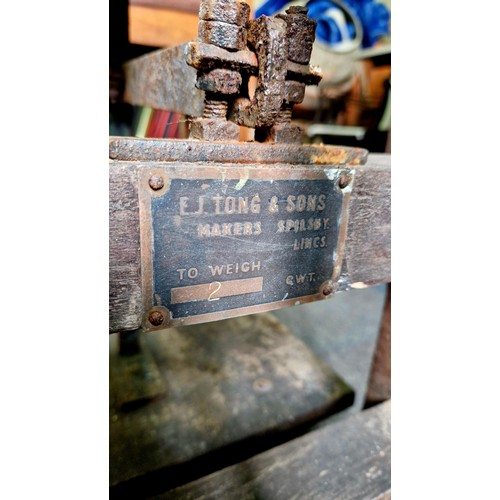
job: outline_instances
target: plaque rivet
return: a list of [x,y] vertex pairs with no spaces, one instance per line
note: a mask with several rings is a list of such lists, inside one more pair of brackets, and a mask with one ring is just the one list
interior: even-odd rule
[[153,311],[149,313],[148,318],[149,322],[153,325],[158,326],[162,324],[164,320],[164,318],[163,314],[159,311]]
[[325,296],[328,296],[337,291],[338,287],[338,284],[334,283],[329,283],[325,285],[322,290],[322,294]]
[[344,174],[340,176],[339,183],[338,183],[340,188],[343,189],[348,186],[351,181],[351,177],[348,175]]
[[154,190],[158,190],[162,189],[164,185],[164,181],[162,177],[158,175],[152,175],[149,180],[149,186]]

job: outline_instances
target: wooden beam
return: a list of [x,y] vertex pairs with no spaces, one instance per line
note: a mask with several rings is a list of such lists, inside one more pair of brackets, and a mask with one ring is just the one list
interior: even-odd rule
[[140,238],[138,188],[137,170],[126,165],[114,165],[110,172],[109,185],[109,306],[110,309],[109,324],[110,331],[136,330],[139,326],[142,309],[142,299],[140,253]]
[[369,407],[387,400],[391,398],[391,286],[389,282],[387,289],[387,294],[375,352],[373,357],[369,381],[365,398],[365,407]]
[[191,116],[201,116],[204,108],[205,92],[195,87],[197,77],[196,70],[186,63],[186,55],[187,43],[166,49],[157,50],[130,61],[124,65],[125,77],[124,101],[139,106],[146,106],[156,109],[162,109]]
[[[141,227],[139,193],[139,169],[146,161],[149,169],[157,167],[180,168],[184,170],[190,166],[185,158],[166,162],[147,159],[147,153],[154,153],[157,140],[141,141],[141,147],[147,147],[143,161],[110,161],[110,175],[109,238],[110,246],[109,283],[109,331],[113,332],[140,328],[145,314],[144,280],[147,275],[141,257]],[[354,185],[348,207],[349,215],[342,267],[341,290],[352,288],[362,288],[391,281],[390,264],[390,155],[368,155],[367,164],[355,166]],[[181,154],[191,154],[187,145]],[[259,164],[255,151],[253,156],[255,164]],[[249,149],[263,147],[250,144]],[[293,147],[287,153],[291,159]],[[201,147],[199,143],[194,148],[194,140],[192,150]],[[225,317],[235,316],[229,311]],[[193,163],[191,168],[201,168]],[[274,309],[286,304],[277,304]],[[280,150],[276,144],[274,151]]]
[[351,288],[361,288],[377,284],[390,282],[391,270],[391,156],[387,154],[370,154],[366,165],[357,167],[354,187],[349,206],[349,227],[346,242],[346,262]]
[[143,6],[152,7],[160,9],[172,9],[180,11],[191,12],[198,14],[200,6],[200,0],[129,0],[129,5],[138,6]]
[[198,13],[188,12],[171,9],[161,9],[136,5],[129,5],[129,39],[130,43],[155,47],[172,47],[190,41],[195,40],[197,36],[199,18]]
[[137,334],[140,347],[138,354],[122,353],[116,342],[111,342],[109,362],[110,372],[110,484],[113,488],[111,498],[151,498],[161,491],[179,486],[229,465],[239,462],[303,434],[313,425],[352,405],[354,400],[353,390],[328,366],[324,365],[307,346],[270,314],[261,314],[177,329],[163,330],[153,334]]
[[267,498],[275,500],[286,500],[294,498],[390,499],[391,477],[390,401],[338,422],[333,422],[322,428],[237,464],[162,494],[162,499],[187,498],[202,498],[206,499],[229,498]]

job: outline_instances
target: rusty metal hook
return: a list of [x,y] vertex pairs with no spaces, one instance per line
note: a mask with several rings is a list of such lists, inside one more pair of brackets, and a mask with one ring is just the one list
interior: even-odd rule
[[252,128],[268,127],[273,124],[282,106],[285,93],[285,82],[287,71],[287,63],[288,43],[286,37],[286,22],[280,18],[263,16],[251,22],[248,34],[248,42],[254,48],[258,61],[258,83],[253,98],[241,97],[235,99],[227,117],[237,124]]

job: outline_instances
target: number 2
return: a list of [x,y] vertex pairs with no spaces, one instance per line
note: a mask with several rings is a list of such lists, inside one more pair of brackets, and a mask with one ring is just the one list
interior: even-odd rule
[[220,299],[220,297],[214,298],[212,298],[214,294],[218,292],[219,291],[221,287],[221,283],[217,281],[218,282],[214,282],[210,283],[209,287],[209,291],[211,291],[212,287],[212,285],[216,285],[217,287],[216,289],[211,292],[208,298],[208,301],[215,301]]

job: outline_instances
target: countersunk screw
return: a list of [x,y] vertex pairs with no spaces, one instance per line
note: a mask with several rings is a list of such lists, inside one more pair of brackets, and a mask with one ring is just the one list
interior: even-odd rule
[[158,326],[162,324],[164,320],[164,318],[163,314],[159,311],[153,311],[149,313],[148,318],[149,322],[153,325]]
[[164,185],[164,181],[162,177],[158,175],[152,175],[149,180],[149,186],[154,190],[158,190],[162,189]]
[[349,175],[344,174],[340,176],[339,183],[338,183],[340,188],[343,189],[348,186],[352,179],[351,178]]

